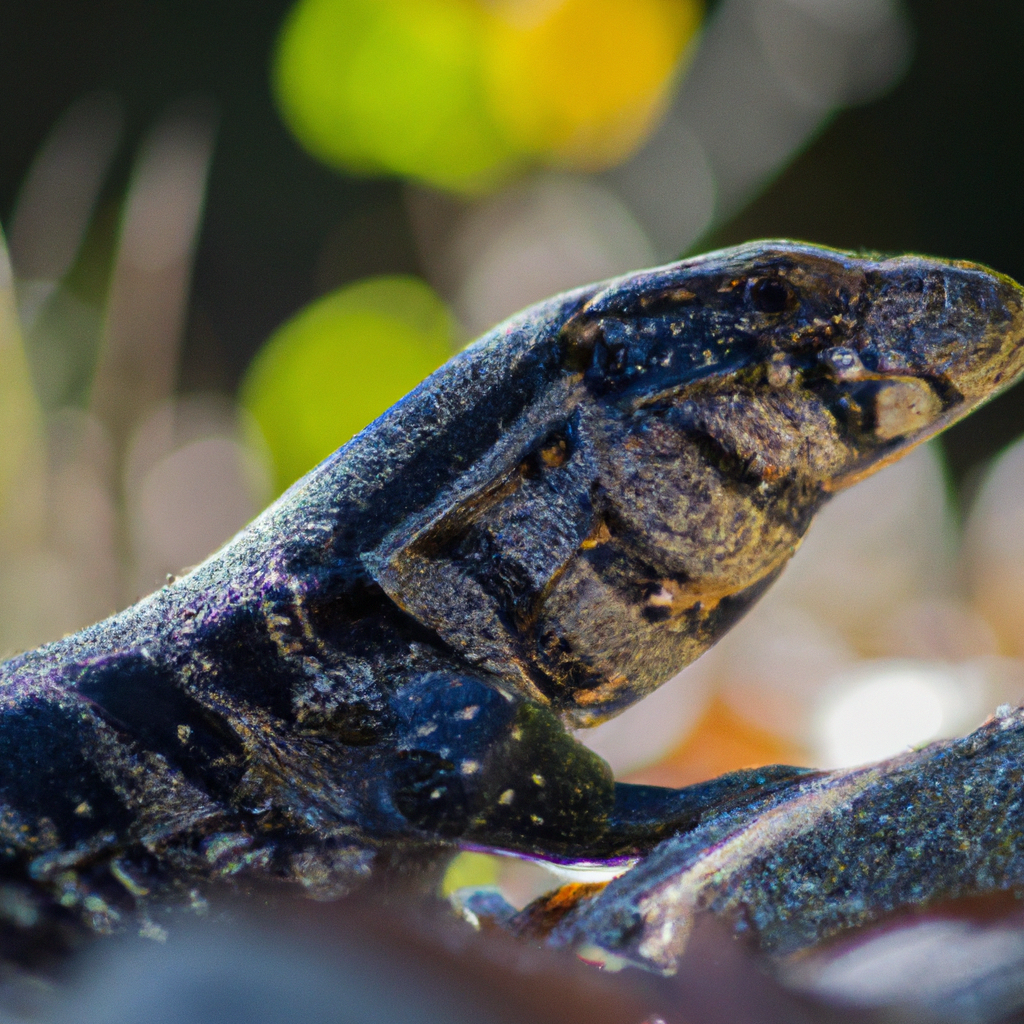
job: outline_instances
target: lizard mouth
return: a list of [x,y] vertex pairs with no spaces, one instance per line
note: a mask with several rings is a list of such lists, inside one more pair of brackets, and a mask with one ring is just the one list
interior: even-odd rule
[[[850,433],[856,436],[864,454],[842,473],[824,481],[823,488],[828,494],[842,490],[898,459],[918,445],[928,440],[967,413],[971,407],[958,389],[945,378],[924,374],[917,375],[867,372],[858,361],[856,372],[828,375],[817,387],[836,416]],[[834,350],[822,353],[821,362],[836,358]]]
[[910,451],[943,431],[947,427],[961,418],[970,410],[952,407],[932,421],[930,425],[910,436],[906,436],[893,441],[861,460],[844,472],[824,482],[823,489],[828,494],[837,493],[852,486],[885,467],[898,461]]

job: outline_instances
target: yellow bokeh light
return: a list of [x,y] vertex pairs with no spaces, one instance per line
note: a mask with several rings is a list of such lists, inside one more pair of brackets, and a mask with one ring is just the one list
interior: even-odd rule
[[501,0],[491,6],[485,71],[496,116],[512,139],[524,149],[579,169],[599,169],[618,163],[643,141],[664,109],[682,57],[700,22],[702,6],[695,0]]

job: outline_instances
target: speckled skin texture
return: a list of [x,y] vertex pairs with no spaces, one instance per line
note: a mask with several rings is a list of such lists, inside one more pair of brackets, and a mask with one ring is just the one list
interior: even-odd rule
[[1007,279],[970,264],[863,258],[793,243],[754,243],[558,296],[513,318],[463,352],[292,488],[245,531],[193,572],[109,620],[3,664],[0,694],[0,936],[9,955],[66,928],[105,931],[130,923],[152,930],[162,907],[201,900],[206,884],[280,880],[327,898],[374,874],[408,871],[466,845],[496,846],[569,859],[626,856],[699,822],[701,814],[800,783],[800,772],[778,767],[679,792],[615,784],[606,764],[574,741],[563,727],[593,724],[644,696],[709,647],[772,582],[831,491],[849,484],[959,417],[1017,377],[1024,360],[1021,289]]
[[711,913],[773,957],[786,957],[897,911],[1003,890],[1024,890],[1024,849],[1020,841],[1024,800],[1024,711],[1007,709],[965,739],[940,742],[879,764],[810,776],[786,790],[723,813],[710,812],[695,830],[662,843],[646,860],[562,921],[548,941],[590,947],[590,957],[608,955],[670,974],[679,962],[698,914]]

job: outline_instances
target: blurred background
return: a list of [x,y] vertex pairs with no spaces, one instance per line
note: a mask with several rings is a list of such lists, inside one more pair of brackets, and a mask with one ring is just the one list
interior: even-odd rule
[[[204,0],[13,0],[0,9],[0,217],[7,243],[0,269],[0,649],[8,655],[105,617],[200,561],[285,488],[472,338],[529,302],[576,285],[752,237],[788,236],[841,247],[975,259],[1024,280],[1024,106],[1024,6],[1005,0],[716,0]],[[634,710],[586,735],[622,777],[677,786],[758,762],[851,765],[974,727],[1000,704],[1024,701],[1024,407],[1019,388],[829,506],[771,595],[720,646]],[[493,863],[463,858],[449,886],[494,875]]]

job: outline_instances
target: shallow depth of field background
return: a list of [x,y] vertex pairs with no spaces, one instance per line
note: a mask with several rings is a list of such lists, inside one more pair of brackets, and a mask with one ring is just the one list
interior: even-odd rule
[[[17,0],[0,9],[0,215],[10,256],[0,260],[0,648],[7,655],[79,628],[126,605],[207,556],[274,497],[473,337],[528,303],[573,286],[751,237],[787,236],[853,249],[920,252],[982,261],[1024,280],[1024,8],[1009,1],[972,5],[944,0],[658,0],[299,0],[177,2]],[[854,764],[974,727],[1002,703],[1024,700],[1024,444],[1024,413],[1019,389],[828,507],[779,585],[719,647],[634,710],[586,736],[625,778],[679,785],[752,763]]]

